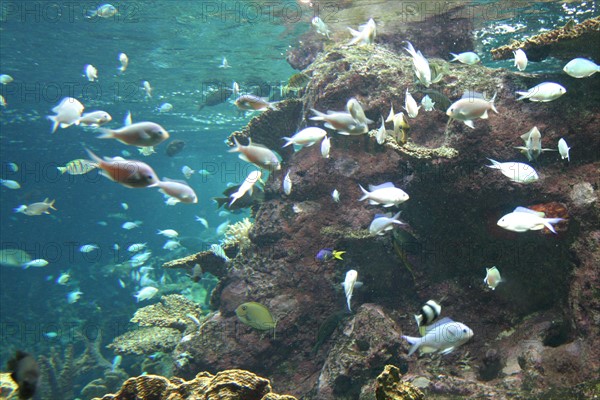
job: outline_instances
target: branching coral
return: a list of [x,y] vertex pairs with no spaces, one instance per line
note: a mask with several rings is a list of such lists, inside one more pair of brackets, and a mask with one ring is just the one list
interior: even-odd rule
[[225,238],[221,242],[221,246],[226,247],[232,245],[237,245],[241,251],[245,250],[251,245],[251,241],[249,237],[249,232],[253,225],[249,218],[244,218],[243,220],[238,222],[234,224],[229,225],[225,233]]

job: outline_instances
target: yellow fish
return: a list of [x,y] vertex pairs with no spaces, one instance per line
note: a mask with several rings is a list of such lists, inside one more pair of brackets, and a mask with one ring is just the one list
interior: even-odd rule
[[246,302],[237,307],[235,311],[238,318],[241,322],[255,329],[262,331],[267,331],[273,329],[273,336],[275,339],[275,330],[277,322],[274,319],[268,308],[261,304],[256,302]]

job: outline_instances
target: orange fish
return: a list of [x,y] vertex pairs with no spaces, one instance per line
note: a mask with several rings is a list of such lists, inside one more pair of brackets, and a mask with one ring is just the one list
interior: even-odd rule
[[159,181],[155,172],[150,166],[140,161],[134,160],[126,160],[120,157],[108,158],[102,159],[86,148],[87,153],[103,172],[102,174],[108,178],[129,188],[141,188],[158,186]]

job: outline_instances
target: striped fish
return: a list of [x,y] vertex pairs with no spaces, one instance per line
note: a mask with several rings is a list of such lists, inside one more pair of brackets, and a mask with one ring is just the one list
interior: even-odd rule
[[63,167],[56,167],[62,174],[67,173],[71,175],[80,175],[85,174],[98,167],[98,165],[90,160],[82,159],[76,159],[69,162]]

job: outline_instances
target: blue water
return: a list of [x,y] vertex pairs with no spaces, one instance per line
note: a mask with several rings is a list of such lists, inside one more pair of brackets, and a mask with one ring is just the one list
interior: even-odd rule
[[[208,1],[140,1],[113,3],[121,12],[110,18],[85,18],[99,2],[0,1],[0,74],[10,74],[15,81],[0,88],[9,106],[0,111],[0,178],[19,181],[22,189],[12,190],[0,186],[0,249],[22,249],[33,257],[49,260],[49,266],[37,268],[0,267],[0,365],[4,366],[10,354],[18,347],[36,354],[48,354],[51,345],[64,345],[73,339],[65,334],[49,340],[42,333],[93,323],[102,315],[105,343],[122,331],[137,308],[133,295],[138,288],[129,274],[109,268],[128,259],[127,245],[145,241],[153,252],[153,280],[162,277],[161,263],[177,257],[161,247],[167,239],[156,234],[157,229],[176,229],[181,237],[194,237],[201,243],[193,251],[203,250],[219,240],[214,231],[221,222],[241,220],[246,214],[219,216],[212,197],[220,195],[229,183],[239,184],[249,170],[223,143],[231,132],[242,129],[253,115],[243,115],[229,102],[199,110],[206,89],[221,85],[228,87],[236,80],[245,89],[261,84],[274,90],[258,94],[276,97],[280,85],[296,72],[286,63],[286,53],[310,27],[309,21],[316,12],[302,1],[282,0],[278,2]],[[492,62],[486,51],[495,46],[565,24],[571,17],[579,21],[598,14],[596,3],[520,2],[508,10],[505,2],[469,2],[476,7],[497,6],[506,11],[477,19],[475,36],[485,65],[508,68],[510,61]],[[114,119],[107,127],[119,128],[127,111],[131,111],[134,121],[152,120],[168,129],[172,138],[187,142],[184,151],[172,158],[166,156],[163,142],[149,158],[139,154],[136,148],[111,140],[97,140],[94,130],[74,126],[51,134],[51,123],[45,117],[67,95],[80,99],[87,111],[106,110]],[[198,193],[198,204],[167,206],[156,189],[128,189],[98,175],[95,171],[83,176],[58,175],[56,167],[85,156],[84,146],[103,156],[122,156],[148,162],[162,178],[184,179],[180,168],[186,164],[196,170],[206,169],[211,173],[205,177],[195,174],[188,182]],[[41,201],[45,198],[56,199],[56,210],[47,215],[32,217],[12,212],[19,205]],[[98,82],[88,82],[83,74],[84,65],[92,64],[99,70]],[[66,294],[79,288],[84,294],[77,303],[67,304]],[[127,71],[120,75],[118,56],[123,51],[130,59]],[[53,280],[68,270],[72,278],[68,286],[57,285]],[[144,221],[140,228],[129,231],[121,228],[123,221]],[[100,249],[87,255],[79,252],[80,245],[95,243]],[[153,86],[153,97],[148,99],[140,86],[146,79]],[[358,13],[347,20],[350,27],[366,21]],[[161,114],[157,108],[166,101],[173,105],[173,111]],[[351,6],[379,6],[384,2],[356,1]],[[206,231],[194,216],[206,217],[211,227]],[[168,272],[169,280],[186,280],[182,273]],[[545,70],[545,64],[532,63],[532,72]],[[225,56],[232,68],[218,68]],[[12,173],[7,163],[16,163],[20,170]],[[118,278],[128,283],[126,288],[119,287]],[[120,203],[127,203],[130,209],[124,210]],[[113,355],[106,350],[105,356],[111,360]],[[181,250],[179,256],[193,252]],[[110,214],[125,214],[123,219]]]

